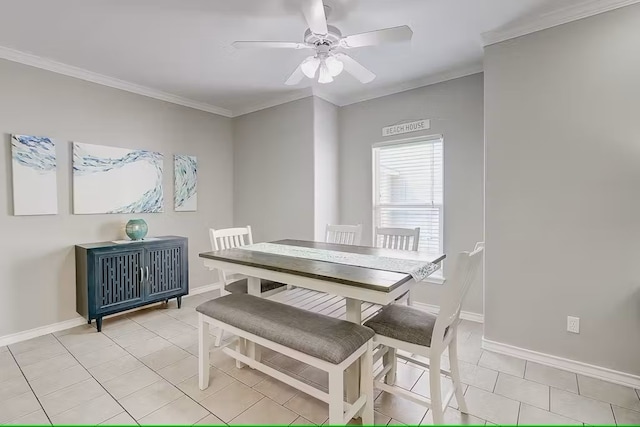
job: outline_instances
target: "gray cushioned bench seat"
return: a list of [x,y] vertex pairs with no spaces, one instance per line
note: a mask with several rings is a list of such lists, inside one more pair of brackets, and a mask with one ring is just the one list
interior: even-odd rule
[[375,335],[369,328],[350,322],[293,307],[277,302],[246,294],[231,294],[202,303],[195,309],[207,316],[284,346],[334,364],[340,364]]
[[437,316],[417,309],[406,306],[392,304],[384,308],[376,315],[363,324],[374,330],[377,334],[391,338],[423,346],[431,347],[430,346]]
[[[227,285],[225,288],[228,292],[235,294],[248,294],[248,279],[244,278],[233,282]],[[269,280],[261,279],[261,292],[267,292],[287,285],[275,282]]]

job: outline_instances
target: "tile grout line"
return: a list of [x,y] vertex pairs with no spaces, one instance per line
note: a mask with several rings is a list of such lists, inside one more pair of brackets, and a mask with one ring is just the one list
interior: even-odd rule
[[[32,387],[30,382],[26,377],[21,367],[10,348],[6,346],[9,353],[20,371],[31,392],[36,399],[42,410],[45,415],[49,421],[50,425],[53,425],[49,416],[49,415],[44,408],[39,398],[36,394]],[[8,421],[11,422],[22,417],[19,417]],[[24,415],[29,415],[37,411],[34,411]],[[66,347],[65,348],[66,351]]]
[[[216,418],[220,419],[217,415],[212,412],[198,402],[164,377],[157,371],[146,364],[139,358],[131,353],[127,348],[121,346],[121,345],[114,341],[114,344],[117,345],[137,360],[141,362],[147,369],[149,369],[177,390],[184,396],[186,396],[199,406],[201,407],[210,414],[216,416]],[[144,329],[160,337],[158,334],[144,326],[144,324],[138,322],[131,318],[127,316],[127,319],[139,325]],[[154,413],[179,399],[179,397],[170,402],[153,411],[149,414],[145,415],[145,417],[150,415]],[[172,365],[180,362],[185,359],[181,359],[167,366],[171,366]],[[171,316],[165,315],[174,320],[178,320]],[[171,342],[166,339],[162,337],[161,338],[169,342]],[[136,422],[137,424],[137,420],[133,417],[132,417]],[[240,381],[234,378],[234,380],[240,382]],[[171,343],[172,346],[176,344]],[[179,349],[181,347],[175,346]],[[149,354],[156,353],[153,352]],[[202,418],[203,420],[206,416]],[[164,350],[160,349],[159,351]],[[187,351],[182,349],[180,350]],[[164,313],[161,314],[166,315]],[[107,338],[111,339],[110,337]],[[213,368],[217,369],[216,367]]]
[[614,421],[614,422],[617,426],[618,424],[615,414],[615,411],[613,409],[612,404],[610,404],[610,409],[612,413]]
[[517,402],[519,403],[518,408],[518,414],[516,420],[516,424],[519,425],[520,425],[520,416],[522,404],[522,402]]
[[[159,372],[145,364],[142,360],[128,351],[127,348],[121,346],[117,343],[113,342],[117,345],[138,361],[143,364],[143,366],[150,370],[177,390],[184,396],[186,396],[199,406],[201,407],[210,414],[214,414],[190,396],[185,393],[175,385],[168,380],[159,373]],[[179,397],[172,401],[165,404],[145,416],[145,417],[150,415],[154,413],[181,398]],[[124,398],[138,391],[143,390],[141,389],[122,397]],[[134,421],[138,424],[138,420],[137,420],[130,414],[129,414]],[[173,363],[177,363],[183,360],[183,359],[180,360]],[[119,405],[120,403],[118,400],[114,398],[118,403]],[[134,322],[137,323],[144,328],[145,327],[141,324]],[[153,383],[154,384],[160,381],[160,380],[157,381]],[[155,334],[154,332],[148,329],[151,332]],[[156,351],[161,351],[162,349],[158,350]],[[101,387],[103,385],[98,381],[100,383]],[[173,365],[174,364],[170,364],[169,366]],[[126,375],[126,372],[125,374],[122,375]],[[202,418],[206,418],[206,415],[205,417]],[[220,417],[215,416],[218,418]],[[156,336],[158,336],[157,333]],[[151,353],[152,354],[156,352]]]
[[[67,351],[76,361],[100,386],[122,409],[128,415],[139,425],[135,419],[120,403],[104,386],[101,382],[97,380],[89,370],[78,360],[74,354],[70,352],[68,348],[60,341],[58,337],[52,334],[54,337]],[[117,345],[111,338],[105,335],[106,337],[116,345]],[[77,407],[81,405],[77,405],[72,408],[69,408],[69,410]],[[108,421],[111,417],[103,422]]]

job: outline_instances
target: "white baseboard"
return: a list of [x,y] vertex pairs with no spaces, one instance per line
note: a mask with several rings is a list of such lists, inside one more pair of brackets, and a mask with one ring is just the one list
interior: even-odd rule
[[539,352],[489,340],[482,338],[482,348],[486,350],[519,358],[556,368],[622,385],[629,387],[640,389],[640,376],[586,363]]
[[[483,314],[465,311],[461,311],[460,316],[461,319],[479,323],[484,323],[484,318]],[[429,304],[417,302],[414,301],[412,304],[415,307],[433,314],[438,314],[440,308],[436,305]]]
[[65,321],[43,326],[28,330],[7,335],[0,337],[0,346],[5,346],[28,340],[34,338],[56,332],[75,327],[87,323],[86,319],[82,317],[77,317]]
[[221,287],[221,282],[211,284],[197,287],[193,288],[190,288],[189,293],[189,294],[185,296],[185,298],[197,295],[215,290],[219,290]]
[[[86,324],[87,320],[83,317],[79,317],[43,326],[28,330],[7,335],[0,337],[0,347],[9,345],[35,338],[41,336]],[[220,288],[220,283],[214,283],[212,284],[196,287],[189,290],[189,294],[184,296],[184,298],[215,290]],[[147,308],[151,305],[147,305],[124,311],[105,317],[106,318],[117,316]]]

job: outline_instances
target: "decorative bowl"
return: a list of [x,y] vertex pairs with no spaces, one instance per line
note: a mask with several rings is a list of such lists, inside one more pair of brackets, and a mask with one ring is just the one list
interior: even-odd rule
[[126,223],[125,231],[128,237],[133,240],[141,240],[147,235],[148,229],[147,223],[142,219],[131,219]]

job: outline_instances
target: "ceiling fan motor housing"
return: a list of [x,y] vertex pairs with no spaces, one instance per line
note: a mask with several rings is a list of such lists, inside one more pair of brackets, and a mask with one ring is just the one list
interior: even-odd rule
[[305,43],[316,46],[317,47],[323,45],[329,46],[331,48],[338,45],[339,41],[342,37],[340,30],[333,26],[328,25],[328,34],[324,35],[319,35],[315,34],[309,29],[305,30],[304,39]]

